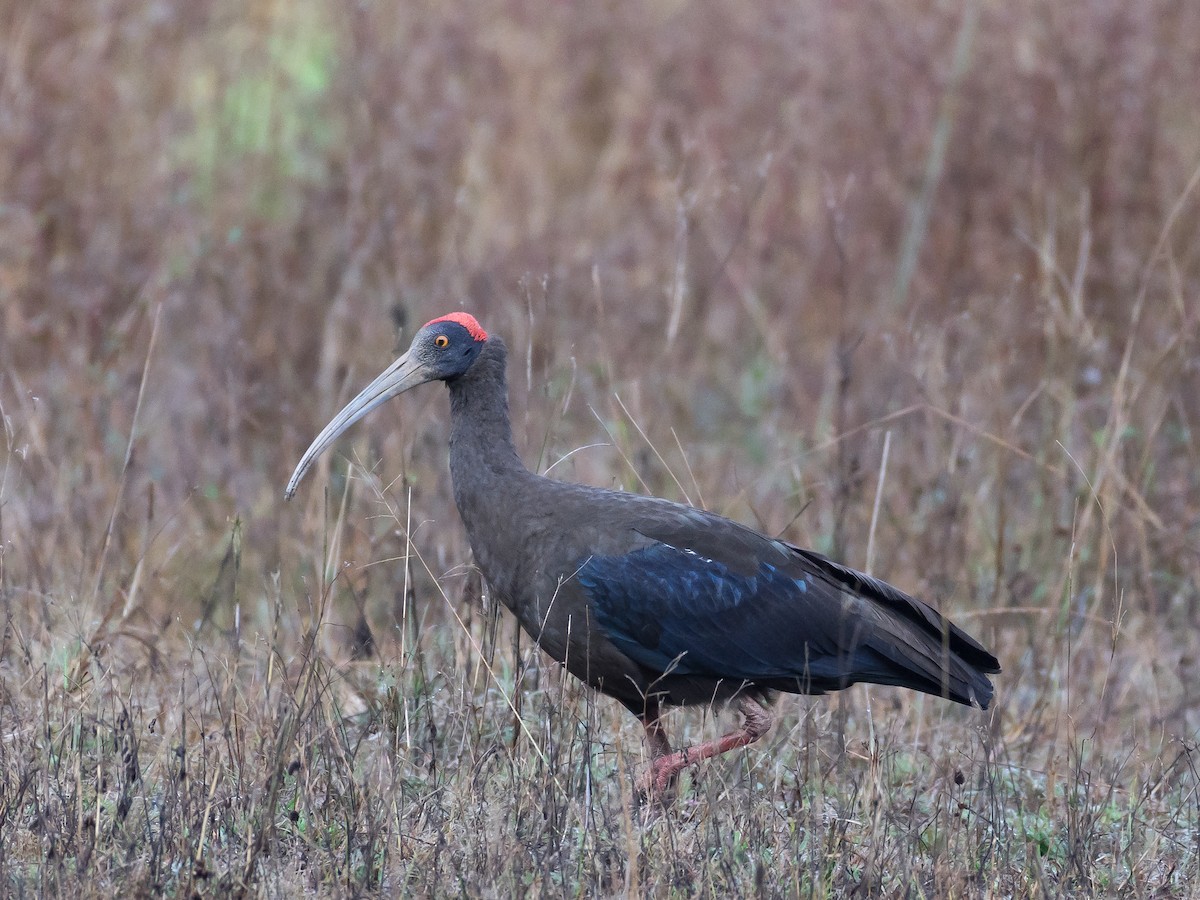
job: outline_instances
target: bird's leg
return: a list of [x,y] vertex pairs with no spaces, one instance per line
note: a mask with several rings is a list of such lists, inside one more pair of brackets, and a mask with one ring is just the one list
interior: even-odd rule
[[650,768],[637,780],[636,791],[636,799],[642,803],[654,798],[666,806],[673,799],[674,773],[660,779],[657,775],[659,761],[672,755],[672,749],[657,707],[641,717],[651,758]]
[[744,719],[742,727],[719,738],[672,752],[657,718],[643,720],[653,757],[649,771],[639,780],[638,789],[643,796],[665,795],[666,791],[673,786],[679,772],[690,765],[757,741],[767,733],[773,724],[773,716],[750,696],[742,695],[736,703]]

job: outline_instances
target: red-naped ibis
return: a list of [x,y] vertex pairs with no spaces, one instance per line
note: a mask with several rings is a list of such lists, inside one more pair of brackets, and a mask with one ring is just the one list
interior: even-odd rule
[[[290,499],[309,466],[345,429],[387,400],[418,385],[439,379],[449,387],[451,412],[450,465],[455,499],[479,568],[492,590],[545,652],[590,686],[617,699],[643,723],[653,763],[637,785],[642,794],[666,797],[679,772],[691,764],[759,740],[772,724],[769,706],[777,691],[816,695],[862,682],[905,687],[986,709],[994,691],[987,674],[1001,671],[997,658],[928,604],[879,580],[715,514],[662,499],[553,480],[527,471],[513,443],[507,403],[505,344],[466,313],[457,312],[431,320],[418,331],[410,348],[334,417],[305,452],[285,490]],[[673,752],[660,719],[664,707],[731,702],[743,713],[743,726],[715,740]]]

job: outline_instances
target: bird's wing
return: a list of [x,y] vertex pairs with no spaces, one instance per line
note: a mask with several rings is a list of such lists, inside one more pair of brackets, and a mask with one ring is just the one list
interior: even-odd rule
[[764,682],[807,679],[814,692],[862,681],[904,685],[986,705],[992,686],[979,672],[999,670],[994,657],[929,606],[875,579],[721,518],[688,522],[666,521],[638,525],[645,543],[621,554],[588,557],[577,575],[602,630],[625,654],[651,670],[679,675]]

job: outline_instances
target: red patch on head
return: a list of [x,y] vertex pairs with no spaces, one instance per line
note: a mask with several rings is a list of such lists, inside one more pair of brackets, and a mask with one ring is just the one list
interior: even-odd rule
[[486,332],[472,315],[464,312],[455,312],[435,318],[426,323],[424,328],[437,323],[449,321],[463,326],[474,340],[478,342],[486,341],[488,336]]

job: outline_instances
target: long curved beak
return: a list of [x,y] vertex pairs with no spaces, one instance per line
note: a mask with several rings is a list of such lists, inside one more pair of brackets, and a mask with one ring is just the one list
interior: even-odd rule
[[289,481],[285,491],[285,499],[290,500],[294,495],[299,483],[310,466],[346,429],[384,402],[414,387],[432,380],[436,377],[409,351],[399,358],[346,405],[325,427],[306,450]]

